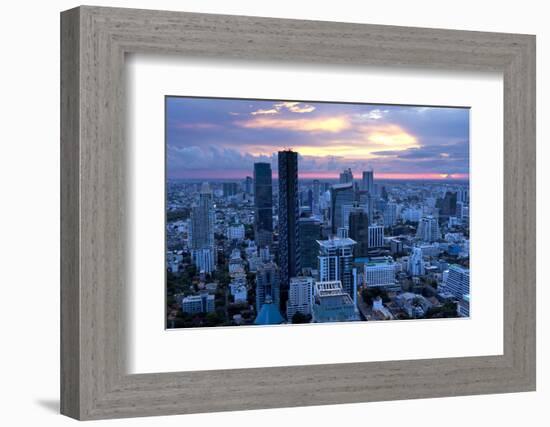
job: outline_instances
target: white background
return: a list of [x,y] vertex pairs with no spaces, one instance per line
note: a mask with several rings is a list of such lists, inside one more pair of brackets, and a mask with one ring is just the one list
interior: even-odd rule
[[[248,61],[195,60],[132,54],[127,60],[128,94],[127,102],[131,174],[130,206],[128,220],[131,224],[129,305],[130,345],[130,373],[137,373],[300,365],[490,355],[502,354],[502,217],[503,160],[502,155],[502,76],[498,73],[475,73],[365,67],[351,71],[343,67],[305,67]],[[431,105],[471,106],[470,122],[471,246],[471,318],[405,322],[361,322],[307,325],[164,330],[164,165],[164,98],[166,94],[274,99],[275,98],[353,102],[364,101],[380,103]],[[240,350],[227,352],[221,357],[217,351],[192,351],[188,349],[205,349],[214,344],[218,348]]]
[[[58,415],[59,353],[59,89],[59,11],[79,4],[71,1],[31,2],[7,2],[2,8],[2,64],[0,68],[2,87],[0,179],[2,192],[0,264],[2,345],[0,356],[3,369],[1,390],[2,424],[13,426],[24,425],[63,426],[74,422]],[[478,30],[530,33],[537,33],[538,117],[538,218],[548,217],[548,188],[540,184],[550,179],[548,168],[541,167],[550,161],[548,144],[549,128],[542,118],[549,117],[548,77],[550,73],[550,30],[543,2],[532,0],[517,2],[463,0],[458,2],[396,0],[385,2],[363,2],[348,0],[333,2],[282,0],[271,2],[236,0],[206,0],[158,1],[96,1],[104,5],[279,17]],[[236,426],[259,424],[270,426],[310,424],[329,426],[349,424],[368,425],[379,424],[417,426],[440,422],[447,426],[474,425],[485,422],[500,426],[543,425],[548,423],[548,403],[550,399],[550,373],[547,360],[550,341],[548,330],[549,315],[542,302],[549,300],[549,276],[543,268],[549,249],[544,240],[549,238],[547,222],[540,220],[538,226],[538,387],[537,393],[527,393],[314,407],[109,421],[104,424],[131,426],[165,425]]]

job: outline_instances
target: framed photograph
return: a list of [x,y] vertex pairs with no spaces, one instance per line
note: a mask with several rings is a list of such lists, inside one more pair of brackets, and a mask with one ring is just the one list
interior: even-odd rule
[[360,402],[535,390],[535,36],[369,25],[82,6],[61,13],[61,256],[61,412],[81,420]]

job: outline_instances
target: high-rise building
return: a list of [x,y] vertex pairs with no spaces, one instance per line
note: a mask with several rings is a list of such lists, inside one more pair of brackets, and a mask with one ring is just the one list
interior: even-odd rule
[[320,322],[318,323],[329,322],[354,321],[359,320],[359,316],[357,308],[349,294],[343,288],[341,282],[337,280],[325,281],[316,282],[314,286],[313,309],[313,322]]
[[189,234],[189,244],[191,251],[192,261],[197,267],[201,271],[208,273],[212,272],[215,268],[214,226],[215,218],[215,213],[213,207],[213,201],[212,192],[208,183],[203,183],[200,189],[198,203],[192,207]]
[[290,279],[289,297],[287,305],[287,318],[290,323],[294,315],[298,312],[304,315],[309,315],[312,313],[313,293],[314,279],[311,277],[294,277]]
[[456,214],[457,193],[453,192],[447,191],[443,199],[438,200],[436,207],[440,208],[439,209],[439,214],[441,218],[446,220],[451,216],[455,216]]
[[384,227],[379,225],[370,225],[368,229],[368,248],[378,248],[384,246]]
[[224,197],[230,197],[236,195],[238,190],[238,187],[236,182],[226,182],[222,184],[223,194]]
[[313,183],[313,214],[319,214],[320,212],[320,184],[319,180],[314,180]]
[[384,225],[386,227],[390,227],[396,224],[397,218],[397,204],[393,202],[388,202],[385,207],[384,214],[383,213]]
[[321,238],[321,222],[314,218],[311,217],[307,218],[299,218],[299,236],[300,258],[300,267],[302,268],[317,269],[318,244],[315,242]]
[[408,261],[408,268],[409,272],[413,277],[418,276],[424,275],[425,271],[425,267],[424,265],[422,249],[419,247],[414,247]]
[[278,307],[280,302],[280,273],[279,269],[275,263],[269,262],[259,267],[256,274],[256,309],[258,314],[266,300],[268,296],[273,303],[273,304]]
[[354,297],[356,284],[354,280],[353,271],[353,248],[356,243],[353,239],[347,238],[332,238],[328,240],[321,240],[317,241],[319,248],[319,254],[318,258],[319,266],[319,275],[320,281],[332,281],[337,280],[341,281],[343,289],[351,296]]
[[362,176],[361,186],[361,190],[362,190],[369,192],[373,197],[374,195],[374,174],[372,170],[368,171],[363,171]]
[[286,310],[286,302],[288,295],[288,290],[291,277],[297,276],[300,268],[299,227],[298,221],[299,217],[298,180],[298,153],[291,150],[278,151],[278,171],[279,211],[278,219],[279,237],[279,256],[280,278],[282,294],[281,299],[282,309]]
[[367,256],[368,250],[368,240],[369,220],[369,216],[363,207],[356,207],[350,212],[349,219],[349,237],[358,243],[354,248],[355,257],[362,257]]
[[344,207],[348,208],[353,206],[355,201],[355,192],[353,187],[353,183],[349,182],[350,183],[338,184],[331,186],[331,221],[332,233],[336,235],[337,229],[345,226],[346,219],[344,213]]
[[469,269],[468,269],[455,264],[449,266],[448,273],[443,287],[445,291],[450,293],[460,300],[466,295],[470,293],[470,274]]
[[243,189],[245,193],[250,195],[253,194],[253,178],[249,176],[246,176],[246,177],[243,184]]
[[271,165],[268,163],[254,163],[254,194],[255,216],[255,238],[258,246],[263,247],[272,243],[273,229],[273,213],[272,174]]
[[429,242],[433,242],[439,240],[441,237],[441,233],[439,227],[438,218],[431,216],[426,216],[419,221],[417,231],[416,238],[422,241]]
[[341,171],[339,180],[340,184],[351,183],[353,183],[353,174],[350,168],[347,168],[349,169],[345,169],[342,173]]

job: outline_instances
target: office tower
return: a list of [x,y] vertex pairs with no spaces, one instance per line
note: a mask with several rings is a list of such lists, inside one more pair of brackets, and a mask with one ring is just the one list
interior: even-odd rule
[[355,199],[355,194],[352,182],[349,183],[332,185],[331,190],[331,219],[332,233],[336,235],[337,229],[345,226],[345,218],[343,210],[344,206],[350,207],[354,205]]
[[432,216],[424,217],[419,221],[417,231],[416,238],[422,241],[429,242],[433,242],[441,239],[441,233],[439,227],[438,219]]
[[336,280],[332,281],[324,281],[316,282],[314,286],[313,307],[312,305],[313,318],[313,322],[322,323],[327,322],[355,321],[360,319],[357,309],[351,297],[344,289],[340,281]]
[[253,194],[253,178],[249,176],[246,176],[244,183],[244,190],[246,194]]
[[294,315],[298,312],[304,315],[310,315],[312,311],[314,278],[310,277],[294,277],[290,279],[289,296],[287,306],[287,318],[290,323]]
[[353,275],[353,248],[356,243],[353,239],[347,238],[334,238],[327,240],[321,240],[317,241],[319,248],[319,254],[318,258],[319,268],[319,275],[320,281],[332,281],[337,280],[341,281],[343,289],[351,296],[355,295],[354,289],[356,285]]
[[310,189],[307,192],[307,205],[309,208],[311,213],[313,213],[313,191],[314,190]]
[[317,214],[316,215],[320,213],[320,184],[319,180],[314,180],[313,183],[313,214]]
[[365,257],[368,253],[368,244],[369,216],[363,207],[356,207],[350,212],[349,221],[349,237],[358,243],[354,248],[354,253],[356,257]]
[[270,163],[254,163],[254,194],[255,216],[255,238],[258,246],[263,247],[272,243],[273,229],[273,217],[272,206],[273,202],[272,185],[272,172]]
[[411,276],[420,276],[425,274],[425,269],[424,265],[422,249],[419,247],[414,247],[408,261],[408,270]]
[[443,199],[439,199],[436,205],[439,209],[440,217],[445,220],[449,218],[449,216],[456,216],[457,193],[447,191]]
[[316,242],[321,238],[321,223],[318,219],[311,218],[299,218],[299,231],[300,263],[301,269],[307,268],[312,269],[317,269],[317,264],[318,246]]
[[357,193],[356,198],[359,204],[359,206],[363,208],[367,213],[370,221],[374,218],[374,205],[375,199],[374,195],[366,190],[359,190]]
[[396,275],[396,265],[392,257],[388,256],[389,257],[381,257],[371,258],[364,266],[364,271],[365,283],[367,287],[388,287],[392,288],[396,286],[395,273]]
[[269,262],[259,267],[256,274],[256,311],[259,313],[268,296],[271,301],[272,301],[274,305],[278,307],[280,302],[280,273],[279,269],[275,263]]
[[396,224],[397,220],[397,205],[393,202],[388,202],[385,207],[384,212],[383,219],[384,217],[384,226],[386,227],[390,227]]
[[464,202],[462,203],[468,204],[469,202],[469,187],[462,187],[464,188],[460,188],[457,193],[457,201]]
[[377,225],[371,225],[368,229],[368,248],[379,248],[384,246],[384,227]]
[[298,153],[291,150],[278,151],[278,169],[279,213],[278,217],[279,237],[279,263],[281,280],[281,288],[282,292],[281,305],[282,309],[286,310],[286,300],[287,300],[290,278],[298,275],[300,268],[299,227],[298,221],[299,217],[298,182]]
[[374,195],[374,175],[372,170],[370,171],[363,171],[362,176],[361,186],[361,190],[362,190],[369,192],[373,197]]
[[340,173],[339,183],[342,184],[349,183],[353,183],[353,176],[352,172],[350,168],[347,169]]
[[215,213],[213,207],[213,203],[212,192],[208,183],[203,183],[200,189],[198,203],[192,208],[189,235],[189,245],[191,250],[192,262],[196,265],[199,270],[208,273],[212,272],[215,268],[214,226],[215,218]]
[[223,194],[224,197],[228,197],[236,195],[238,190],[238,187],[236,182],[226,182],[222,184]]
[[445,291],[450,293],[460,300],[465,295],[470,294],[470,274],[469,269],[454,264],[449,266],[448,272],[443,287]]

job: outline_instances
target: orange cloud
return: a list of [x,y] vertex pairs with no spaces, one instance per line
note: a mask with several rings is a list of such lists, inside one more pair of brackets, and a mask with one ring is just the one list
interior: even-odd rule
[[283,129],[304,132],[323,132],[336,133],[350,128],[351,125],[349,119],[345,116],[338,116],[334,117],[330,117],[306,119],[260,117],[245,121],[239,121],[235,123],[243,128],[260,129]]

